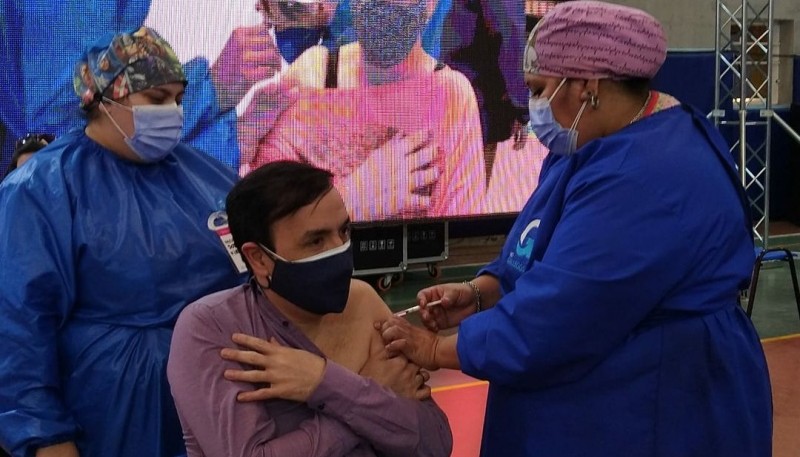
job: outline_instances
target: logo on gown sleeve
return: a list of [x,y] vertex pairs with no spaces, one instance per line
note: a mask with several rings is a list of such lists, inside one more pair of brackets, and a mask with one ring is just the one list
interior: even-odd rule
[[510,253],[507,264],[514,269],[521,272],[526,270],[530,261],[535,243],[535,237],[541,222],[541,219],[535,219],[528,224],[521,234],[515,249]]

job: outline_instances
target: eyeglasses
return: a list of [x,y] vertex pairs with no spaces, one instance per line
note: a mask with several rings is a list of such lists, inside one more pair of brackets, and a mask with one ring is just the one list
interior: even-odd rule
[[54,141],[55,140],[55,136],[51,134],[37,134],[29,133],[24,136],[16,141],[15,148],[16,149],[26,146],[33,143],[38,143],[42,142],[46,145]]

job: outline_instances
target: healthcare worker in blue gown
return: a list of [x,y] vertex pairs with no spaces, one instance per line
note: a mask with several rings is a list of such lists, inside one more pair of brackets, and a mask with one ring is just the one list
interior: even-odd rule
[[179,143],[183,122],[182,101],[187,77],[169,45],[150,29],[142,28],[104,38],[89,49],[75,68],[74,84],[88,119],[86,128],[63,135],[6,178],[0,188],[0,320],[3,336],[0,369],[0,445],[14,456],[163,457],[185,454],[182,433],[165,374],[173,324],[185,305],[212,292],[237,285],[242,281],[218,235],[209,229],[209,217],[223,208],[225,197],[238,177],[232,170],[202,152]]
[[[666,94],[648,90],[648,83],[666,58],[666,41],[660,23],[642,11],[605,2],[575,1],[562,3],[545,16],[530,36],[524,60],[525,79],[530,91],[530,128],[550,150],[541,172],[539,184],[518,217],[498,258],[467,283],[432,286],[418,293],[425,330],[397,317],[378,324],[390,351],[400,351],[423,368],[453,368],[490,382],[482,443],[482,456],[771,457],[772,408],[768,372],[758,334],[738,303],[738,291],[747,286],[755,258],[746,203],[727,145],[705,117]],[[433,332],[457,325],[458,333],[444,336]],[[441,298],[440,306],[426,306]]]

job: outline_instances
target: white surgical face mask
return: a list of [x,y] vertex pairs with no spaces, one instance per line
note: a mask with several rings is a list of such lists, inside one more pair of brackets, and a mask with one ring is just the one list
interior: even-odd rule
[[120,127],[107,110],[103,107],[105,112],[119,132],[123,135],[126,143],[143,162],[150,163],[160,161],[170,154],[180,141],[183,124],[183,108],[175,103],[163,105],[138,105],[131,107],[126,106],[107,98],[106,100],[133,113],[134,129],[134,134],[130,138]]
[[569,155],[574,153],[577,149],[577,144],[578,134],[576,127],[584,111],[588,101],[584,102],[579,111],[572,125],[569,129],[562,127],[555,119],[552,111],[551,102],[566,81],[565,77],[553,93],[548,99],[540,98],[529,98],[530,129],[537,137],[542,144],[549,149],[551,153],[559,155]]

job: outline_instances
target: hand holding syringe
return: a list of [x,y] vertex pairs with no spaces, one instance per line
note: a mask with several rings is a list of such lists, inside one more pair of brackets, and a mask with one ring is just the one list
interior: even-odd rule
[[[402,317],[415,312],[417,312],[422,308],[418,305],[405,309],[393,314],[398,317]],[[427,303],[426,307],[441,305],[441,300],[436,300],[431,302]]]

